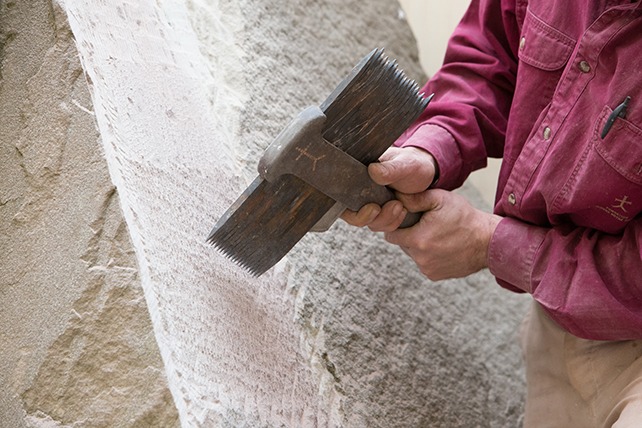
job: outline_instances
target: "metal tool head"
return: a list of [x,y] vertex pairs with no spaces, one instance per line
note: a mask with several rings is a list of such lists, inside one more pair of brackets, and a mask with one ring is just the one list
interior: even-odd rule
[[[419,93],[419,87],[400,70],[395,62],[388,59],[381,49],[376,49],[361,60],[319,107],[326,117],[321,131],[323,139],[365,165],[377,161],[382,154],[424,110],[429,100]],[[255,276],[259,276],[275,264],[335,206],[335,201],[320,190],[291,174],[270,174],[274,176],[271,182],[258,176],[215,225],[207,240],[231,259],[245,268]],[[293,136],[296,130],[289,129]]]

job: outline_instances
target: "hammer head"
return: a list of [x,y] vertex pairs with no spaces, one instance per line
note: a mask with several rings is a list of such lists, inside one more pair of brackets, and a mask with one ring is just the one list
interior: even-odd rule
[[275,264],[309,231],[323,219],[320,229],[327,228],[347,206],[355,211],[368,202],[383,203],[393,197],[389,190],[371,182],[365,166],[377,160],[381,155],[424,110],[430,99],[419,93],[418,85],[406,77],[403,72],[378,49],[363,58],[320,106],[306,109],[280,133],[259,162],[259,175],[215,225],[207,240],[229,257],[258,277]]

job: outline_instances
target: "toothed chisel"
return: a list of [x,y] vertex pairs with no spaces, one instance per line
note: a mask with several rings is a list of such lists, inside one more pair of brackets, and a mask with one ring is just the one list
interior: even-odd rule
[[[419,93],[419,86],[401,71],[396,63],[384,55],[383,49],[375,49],[360,61],[321,105],[306,108],[276,137],[259,162],[259,175],[216,223],[207,240],[231,259],[256,276],[261,275],[284,257],[308,231],[325,231],[346,208],[357,210],[367,203],[374,202],[381,205],[395,197],[390,190],[371,181],[367,172],[367,165],[378,160],[381,155],[425,109],[431,98]],[[401,227],[408,227],[417,222],[421,214],[410,213]]]

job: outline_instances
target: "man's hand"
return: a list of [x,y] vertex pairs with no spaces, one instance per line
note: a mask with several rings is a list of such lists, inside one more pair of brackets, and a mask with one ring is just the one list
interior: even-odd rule
[[410,212],[425,212],[419,223],[412,227],[386,232],[384,236],[387,241],[400,246],[415,262],[422,273],[432,280],[463,277],[487,267],[488,246],[496,227],[502,218],[476,209],[462,197],[454,193],[438,189],[433,189],[414,195],[398,194],[399,199]]
[[[369,204],[363,207],[357,212],[346,210],[341,217],[348,223],[355,226],[368,226],[371,230],[385,232],[385,237],[390,243],[398,245],[415,261],[422,273],[432,280],[436,280],[466,276],[487,267],[487,256],[490,240],[501,217],[477,210],[459,195],[439,189],[426,190],[432,183],[436,174],[436,164],[432,155],[421,149],[412,147],[400,148],[393,147],[386,151],[378,163],[371,164],[368,168],[371,179],[381,185],[385,185],[397,190],[397,200],[390,201],[381,207],[375,204]],[[408,211],[424,213],[419,223],[410,228],[398,229]]]
[[368,166],[368,171],[372,179],[378,184],[390,187],[401,192],[409,194],[421,192],[427,189],[432,183],[436,174],[436,163],[432,155],[428,152],[422,149],[415,147],[407,147],[403,148],[391,147],[381,156],[378,163],[373,163]]
[[[428,188],[434,180],[436,173],[436,163],[431,154],[421,149],[413,147],[399,148],[391,147],[381,157],[378,163],[369,164],[368,171],[371,178],[377,183],[407,194],[422,192]],[[392,200],[381,207],[375,204],[367,204],[357,212],[346,210],[341,216],[343,220],[352,225],[360,227],[367,226],[372,230],[385,232],[397,229],[405,217],[407,211],[399,200]]]

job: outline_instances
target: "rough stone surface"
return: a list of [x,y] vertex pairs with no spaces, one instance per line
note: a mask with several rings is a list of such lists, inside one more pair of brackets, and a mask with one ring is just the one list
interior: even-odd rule
[[[32,254],[29,259],[3,251],[0,268],[3,282],[0,298],[12,311],[0,314],[0,335],[10,337],[24,362],[0,351],[0,383],[22,370],[12,391],[0,393],[0,403],[35,426],[81,426],[82,412],[91,412],[98,425],[120,416],[133,426],[166,426],[177,409],[181,426],[228,427],[408,427],[513,427],[520,424],[524,388],[515,332],[527,301],[501,290],[486,271],[464,280],[431,283],[420,275],[409,258],[374,234],[338,223],[328,233],[307,235],[283,262],[259,279],[253,279],[203,242],[214,222],[254,177],[259,154],[299,110],[324,99],[360,57],[382,45],[414,79],[423,80],[412,35],[395,1],[305,0],[278,2],[263,0],[138,0],[134,2],[60,0],[74,37],[84,73],[76,66],[74,48],[61,63],[72,70],[64,73],[49,64],[32,66],[61,98],[45,93],[42,110],[34,105],[13,114],[34,124],[1,133],[4,164],[17,184],[0,184],[0,214],[7,231],[0,246]],[[39,157],[25,154],[35,141],[59,129],[55,142],[67,141],[74,118],[84,118],[84,152],[59,149]],[[41,162],[31,169],[46,189],[68,180],[74,184],[39,196],[39,187],[26,182],[22,158]],[[36,118],[62,107],[73,109],[66,126],[36,126]],[[137,390],[146,396],[135,413],[122,414],[116,400]],[[143,335],[147,318],[139,312],[123,317],[123,310],[145,307],[132,282],[141,283],[154,330]],[[26,307],[30,318],[23,323],[34,331],[23,336],[11,330]],[[50,164],[67,165],[58,152],[79,157],[60,172],[45,176]],[[70,393],[66,385],[79,385],[96,399],[89,404],[82,393]],[[70,178],[83,164],[95,167],[78,182]],[[3,75],[0,108],[17,108],[5,99],[7,77]],[[110,377],[131,366],[131,378],[115,383]],[[68,282],[77,285],[65,295],[38,285],[62,288]],[[163,371],[176,407],[166,404]],[[7,42],[3,54],[3,74],[11,62]],[[51,36],[48,50],[70,38]],[[72,74],[77,85],[51,80]],[[165,369],[149,361],[157,357],[155,338]],[[42,309],[58,308],[55,323]],[[48,237],[57,234],[39,246],[28,238]],[[471,188],[461,192],[480,203]],[[38,136],[25,136],[18,147],[19,136],[39,130]],[[67,211],[56,217],[52,204]],[[77,192],[86,202],[70,202]],[[30,305],[15,305],[19,297]],[[31,93],[40,97],[40,84]],[[85,276],[73,277],[74,268]]]
[[132,246],[115,189],[110,178],[94,116],[88,87],[66,17],[60,8],[47,1],[0,1],[0,118],[0,284],[0,427],[95,427],[178,426],[177,413],[170,395],[142,290]]

